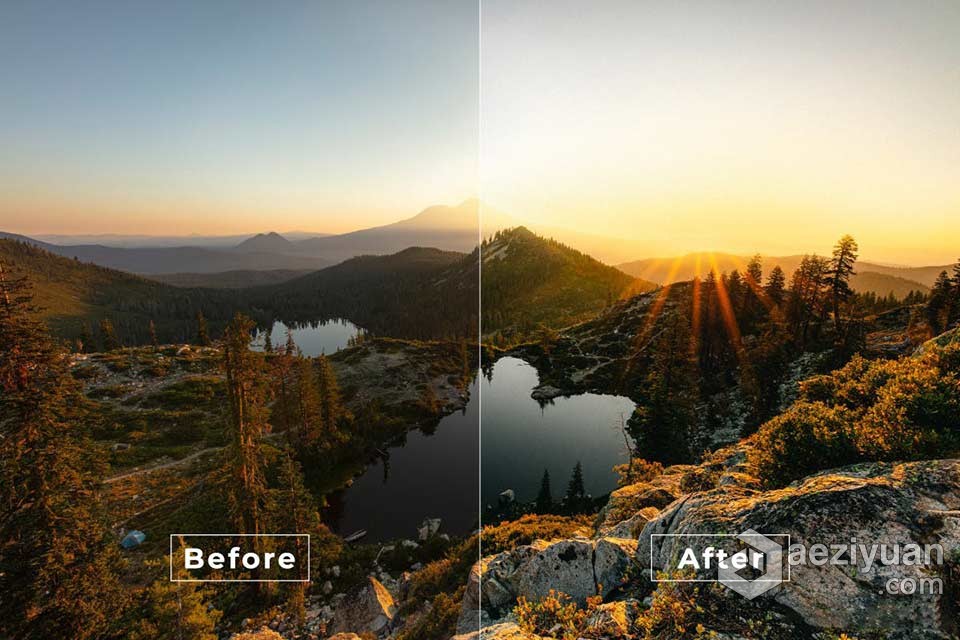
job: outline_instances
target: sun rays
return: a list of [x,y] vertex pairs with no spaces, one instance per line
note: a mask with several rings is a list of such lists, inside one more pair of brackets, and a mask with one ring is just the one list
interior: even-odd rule
[[[666,283],[655,291],[643,324],[632,338],[631,362],[640,357],[656,339],[663,320],[671,310],[678,307],[688,312],[690,332],[689,356],[697,361],[703,348],[704,332],[718,324],[738,362],[743,363],[743,330],[737,312],[744,295],[749,296],[769,314],[777,313],[780,307],[769,295],[763,286],[761,274],[739,257],[733,258],[733,269],[724,272],[716,253],[707,252],[671,260],[662,281]],[[690,265],[684,260],[693,259],[693,278],[688,282],[675,282],[676,275]],[[731,282],[735,279],[742,284],[736,293],[731,293]],[[675,304],[670,303],[672,296],[680,296]],[[627,367],[625,377],[633,368],[632,364]],[[683,290],[689,290],[689,300],[685,296]]]

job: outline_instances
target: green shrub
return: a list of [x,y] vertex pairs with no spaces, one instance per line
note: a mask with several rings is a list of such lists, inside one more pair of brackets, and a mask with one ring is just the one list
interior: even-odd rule
[[557,638],[561,640],[578,640],[582,638],[599,638],[590,631],[590,618],[602,600],[600,596],[588,597],[586,606],[582,608],[567,595],[551,589],[546,597],[539,601],[533,602],[527,600],[524,596],[520,596],[514,610],[519,626],[527,633]]
[[397,637],[397,640],[446,640],[456,634],[456,626],[461,610],[461,602],[465,587],[462,587],[452,596],[442,592],[434,598],[430,608],[425,614],[406,624]]
[[622,487],[640,482],[647,482],[662,474],[664,467],[660,462],[653,461],[653,462],[640,458],[633,458],[630,463],[626,464],[617,465],[613,467],[614,472],[618,474],[618,486]]
[[845,410],[830,407],[818,401],[797,403],[784,413],[763,425],[756,435],[756,448],[751,453],[751,461],[757,466],[763,483],[769,487],[780,487],[819,470],[853,463],[859,459],[851,424]]
[[514,521],[503,522],[499,525],[484,527],[482,535],[482,553],[486,556],[531,543],[536,539],[551,540],[572,537],[582,530],[590,528],[591,518],[585,515],[569,517],[554,515],[539,515],[527,514]]
[[784,413],[762,425],[755,437],[755,447],[750,456],[765,487],[779,487],[817,471],[861,461],[889,461],[925,459],[950,456],[960,450],[960,344],[951,343],[943,346],[932,345],[921,355],[893,361],[870,361],[857,357],[840,370],[828,375],[817,376],[803,383],[799,400]]
[[412,575],[408,592],[403,608],[409,610],[417,606],[425,600],[430,600],[444,593],[452,593],[465,584],[471,567],[478,559],[478,538],[475,534],[449,552],[446,557],[426,564],[423,568]]

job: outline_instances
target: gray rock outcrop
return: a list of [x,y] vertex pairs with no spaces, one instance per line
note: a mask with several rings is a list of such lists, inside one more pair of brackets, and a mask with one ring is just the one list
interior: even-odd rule
[[[841,552],[838,564],[810,562],[809,549],[814,545],[826,545],[830,556],[854,542],[865,549],[886,548],[891,559],[894,549],[906,549],[908,545],[940,545],[948,563],[960,547],[960,460],[941,460],[894,464],[870,463],[814,475],[779,491],[760,491],[729,485],[691,495],[664,510],[643,529],[638,552],[639,565],[657,570],[669,569],[684,543],[678,538],[657,538],[657,545],[651,544],[652,534],[737,533],[750,529],[765,533],[789,534],[793,558],[806,560],[802,563],[790,561],[790,580],[759,597],[768,599],[764,606],[780,606],[813,628],[866,632],[884,630],[889,638],[947,638],[957,631],[957,620],[947,596],[936,594],[893,595],[887,591],[888,584],[920,584],[920,580],[939,577],[945,572],[934,551],[928,565],[883,564],[876,558],[868,570],[864,558]],[[923,621],[923,635],[917,635],[916,621]],[[799,544],[809,551],[801,556]]]
[[367,582],[345,598],[335,612],[328,631],[332,633],[347,632],[361,633],[368,632],[378,636],[389,628],[396,613],[396,606],[393,598],[387,589],[376,578],[368,577]]

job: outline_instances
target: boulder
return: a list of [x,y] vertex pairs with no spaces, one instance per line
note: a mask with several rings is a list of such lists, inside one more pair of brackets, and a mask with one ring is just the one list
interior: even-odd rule
[[614,523],[610,522],[601,524],[597,532],[597,537],[627,538],[638,539],[645,525],[659,514],[660,510],[654,507],[645,507],[624,520]]
[[624,584],[630,576],[630,570],[634,563],[638,544],[636,539],[620,538],[603,538],[595,542],[593,565],[593,573],[599,590],[599,594],[605,598]]
[[418,529],[418,536],[420,541],[425,541],[437,534],[441,525],[441,519],[437,518],[427,519],[423,521]]
[[[471,568],[461,605],[461,612],[457,624],[457,633],[465,634],[478,629],[490,623],[490,618],[482,604],[480,587],[481,583],[481,576],[486,572],[490,558],[478,562]],[[503,599],[495,597],[487,599],[497,601],[497,607],[503,606],[509,599],[509,595]]]
[[368,577],[367,582],[343,599],[334,613],[329,630],[334,633],[341,632],[367,632],[378,634],[387,629],[392,622],[396,611],[396,606],[393,598],[387,589],[376,578]]
[[[706,533],[740,533],[749,529],[766,534],[790,534],[791,550],[818,544],[849,547],[851,541],[871,547],[940,544],[947,558],[960,546],[960,459],[903,463],[869,463],[816,474],[781,490],[755,491],[738,484],[722,485],[710,491],[693,494],[670,506],[643,529],[637,557],[641,567],[653,567],[654,571],[672,567],[671,561],[686,543],[675,538],[658,538],[655,553],[651,546],[651,534]],[[867,570],[860,558],[860,566],[789,562],[789,580],[759,596],[761,606],[775,609],[816,629],[842,629],[851,634],[884,628],[887,638],[915,638],[917,621],[922,621],[926,638],[947,638],[957,631],[949,595],[890,595],[886,590],[887,581],[935,577],[943,568],[879,563]],[[725,597],[742,598],[731,591]]]
[[547,596],[551,590],[561,592],[570,596],[573,600],[581,605],[585,604],[586,598],[596,594],[596,585],[594,580],[593,565],[594,542],[584,539],[572,539],[550,543],[519,566],[510,581],[516,593],[524,596],[531,600],[540,600]]
[[602,538],[598,540],[576,538],[549,542],[540,540],[481,560],[471,569],[456,630],[463,635],[482,626],[508,619],[520,595],[532,601],[542,600],[553,591],[564,593],[581,606],[585,605],[587,598],[598,594],[598,581],[602,586],[602,596],[609,596],[637,572],[634,568],[638,542],[627,538]]
[[661,510],[673,502],[684,494],[680,487],[683,476],[698,468],[688,465],[675,465],[664,470],[662,474],[648,481],[644,481],[620,487],[611,493],[607,503],[600,512],[598,519],[598,529],[602,532],[626,520],[647,508]]
[[362,638],[354,633],[338,633],[329,637],[328,640],[362,640]]

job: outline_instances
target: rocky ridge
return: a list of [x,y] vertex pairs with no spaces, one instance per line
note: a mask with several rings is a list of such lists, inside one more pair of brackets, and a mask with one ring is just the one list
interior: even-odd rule
[[[676,538],[658,538],[654,549],[653,535],[737,533],[747,530],[790,534],[792,544],[848,544],[851,538],[870,545],[941,544],[949,566],[960,547],[960,460],[952,459],[903,463],[868,463],[815,474],[782,489],[763,491],[746,460],[751,441],[719,451],[702,465],[670,467],[653,480],[629,485],[615,491],[598,519],[594,537],[540,541],[480,560],[471,574],[468,592],[479,596],[465,599],[458,640],[536,638],[522,633],[511,607],[518,597],[541,600],[552,588],[565,592],[582,605],[588,596],[603,596],[602,613],[616,605],[624,612],[648,605],[655,574],[675,566],[679,545]],[[947,566],[878,565],[868,572],[857,566],[791,566],[791,579],[750,602],[731,591],[718,592],[728,610],[757,614],[761,606],[779,625],[781,637],[816,638],[818,634],[841,629],[849,633],[884,633],[886,638],[953,638],[959,629],[949,594],[959,586],[946,578],[946,595],[891,596],[884,588],[891,580],[908,581],[947,575]],[[628,637],[628,617],[620,616],[624,623],[603,637]],[[472,607],[479,608],[483,630],[477,632]],[[923,620],[924,631],[917,631],[917,620]]]

